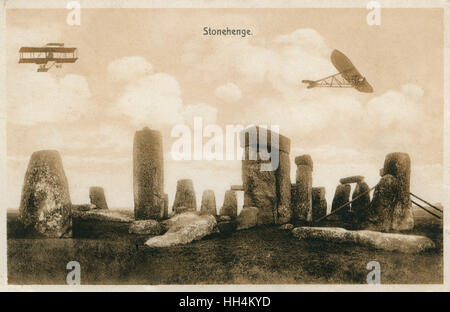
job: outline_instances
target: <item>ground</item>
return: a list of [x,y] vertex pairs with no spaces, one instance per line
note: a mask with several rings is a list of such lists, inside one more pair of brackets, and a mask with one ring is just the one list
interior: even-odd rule
[[436,243],[437,249],[420,254],[408,254],[380,251],[352,245],[338,245],[316,241],[301,241],[295,238],[287,231],[281,231],[278,226],[264,226],[223,235],[215,234],[202,240],[185,245],[159,249],[153,249],[143,245],[148,236],[131,235],[127,232],[129,224],[100,221],[74,222],[74,239],[54,239],[30,237],[23,233],[17,220],[17,212],[8,212],[8,283],[13,284],[66,284],[66,263],[75,260],[81,264],[81,284],[277,284],[355,284],[366,283],[366,277],[369,271],[365,268],[368,262],[375,260],[381,264],[381,284],[422,284],[443,283],[442,228],[434,225],[417,226],[413,233],[427,235]]

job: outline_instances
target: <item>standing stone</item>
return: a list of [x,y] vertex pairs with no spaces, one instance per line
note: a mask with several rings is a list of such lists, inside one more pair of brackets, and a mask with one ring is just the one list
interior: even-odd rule
[[392,224],[393,216],[393,212],[397,203],[397,196],[399,185],[398,180],[390,174],[385,174],[380,180],[375,188],[373,198],[367,213],[367,223],[362,226],[366,229],[382,231],[389,231],[393,229]]
[[410,179],[411,163],[409,155],[406,153],[391,153],[386,156],[383,171],[384,174],[390,174],[397,179],[398,187],[398,195],[397,193],[398,202],[393,212],[392,228],[396,230],[408,230],[414,228],[414,222],[410,197]]
[[[348,203],[350,200],[351,187],[350,184],[341,184],[336,187],[336,189],[332,204],[331,212],[332,212],[339,208],[346,203]],[[332,218],[332,220],[340,220],[344,218],[346,216],[350,209],[350,204],[340,209]]]
[[220,215],[223,216],[228,216],[233,217],[231,218],[237,217],[237,199],[236,192],[233,190],[226,190],[223,205],[221,209],[220,210]]
[[[258,224],[270,224],[274,223],[274,215],[276,211],[277,198],[276,181],[275,171],[261,171],[261,164],[270,162],[268,161],[264,161],[259,158],[258,160],[249,160],[246,156],[242,163],[242,177],[244,189],[244,206],[252,207],[256,207],[259,209],[258,220]],[[250,147],[245,147],[245,155],[249,155]]]
[[384,163],[383,176],[375,189],[374,195],[369,210],[367,219],[367,223],[364,228],[386,231],[411,230],[414,226],[414,222],[410,198],[410,159],[408,154],[402,153],[392,153],[387,155]]
[[358,224],[366,219],[370,204],[370,191],[369,193],[370,188],[366,182],[358,182],[352,194],[352,200],[351,209],[354,213],[356,220],[355,220]]
[[213,190],[205,190],[202,195],[202,199],[200,213],[201,214],[203,215],[208,214],[215,216],[217,215],[216,208],[216,200],[215,195]]
[[276,172],[277,187],[278,197],[278,203],[277,212],[276,216],[275,223],[279,224],[283,224],[288,222],[292,219],[291,200],[291,191],[290,168],[290,157],[289,153],[281,150],[279,152],[279,166]]
[[134,137],[133,154],[133,177],[134,199],[134,205],[135,219],[162,219],[164,212],[164,191],[163,154],[162,137],[160,132],[145,127],[144,129],[136,132]]
[[196,197],[193,185],[193,181],[190,179],[182,179],[177,181],[177,187],[176,194],[172,210],[176,213],[180,213],[188,211],[196,211],[197,208],[196,203]]
[[327,211],[327,203],[325,195],[326,195],[326,191],[325,187],[313,187],[312,190],[312,214],[313,220],[316,220],[326,215]]
[[164,195],[164,208],[163,219],[167,219],[169,218],[169,214],[168,210],[169,200],[168,195],[166,192]]
[[312,177],[313,163],[310,155],[303,155],[295,158],[295,162],[297,166],[296,177],[296,189],[297,196],[296,200],[297,204],[296,206],[296,210],[294,210],[294,219],[310,222],[312,221]]
[[[240,137],[240,145],[245,151],[242,163],[242,177],[244,192],[244,206],[259,208],[258,219],[258,224],[284,223],[289,221],[292,216],[290,189],[290,162],[289,158],[290,148],[290,140],[286,137],[266,129],[258,127],[250,127],[241,132]],[[278,160],[278,164],[273,157],[272,162],[263,156],[269,153],[271,157],[277,154]],[[263,170],[262,165],[269,167],[271,165],[273,170]],[[260,140],[260,134],[266,134],[266,140]],[[272,143],[272,138],[279,138]]]
[[90,187],[89,194],[91,204],[95,205],[97,209],[108,209],[108,206],[105,198],[104,189],[101,187]]
[[71,228],[72,224],[71,213],[71,202],[67,180],[60,155],[56,150],[43,150],[32,153],[25,176],[21,199],[19,214],[19,218],[26,228],[32,228],[38,232],[48,237],[54,237],[71,236]]

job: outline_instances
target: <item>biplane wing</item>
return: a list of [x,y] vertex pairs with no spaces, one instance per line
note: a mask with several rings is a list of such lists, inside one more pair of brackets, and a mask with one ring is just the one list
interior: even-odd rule
[[367,81],[358,71],[348,58],[341,52],[337,50],[334,50],[331,55],[331,62],[339,72],[335,74],[318,80],[302,80],[302,82],[308,84],[307,88],[324,87],[347,88],[354,88],[361,92],[369,93],[373,92],[373,88]]
[[[78,58],[77,55],[77,48],[71,47],[64,47],[64,44],[58,43],[52,43],[42,47],[21,47],[19,51],[19,63],[29,63],[41,65],[38,69],[39,72],[43,72],[48,71],[48,69],[55,64],[72,63],[76,62]],[[50,63],[49,67],[45,65]]]
[[331,55],[331,62],[346,81],[350,83],[354,88],[361,92],[369,93],[373,92],[373,88],[367,81],[358,71],[348,58],[341,52],[337,50],[334,50]]

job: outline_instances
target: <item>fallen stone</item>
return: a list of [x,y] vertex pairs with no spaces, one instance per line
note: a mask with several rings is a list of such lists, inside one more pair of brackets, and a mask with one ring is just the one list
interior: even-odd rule
[[220,234],[224,235],[229,234],[230,234],[236,231],[238,224],[236,220],[232,220],[230,221],[222,221],[217,223],[217,228]]
[[223,205],[221,209],[220,210],[220,215],[225,216],[229,216],[233,218],[237,217],[237,199],[236,192],[232,190],[227,190],[225,193]]
[[231,217],[230,216],[222,215],[218,215],[216,218],[218,222],[223,221],[231,221]]
[[121,211],[94,209],[96,210],[84,211],[74,211],[73,216],[81,219],[82,220],[95,220],[102,221],[123,222],[133,222],[134,220],[133,215],[125,213]]
[[196,197],[193,185],[193,181],[190,179],[182,179],[177,181],[177,187],[176,194],[174,202],[172,209],[175,213],[183,213],[189,211],[196,211],[197,207],[196,201]]
[[435,247],[435,244],[428,238],[424,236],[377,232],[364,230],[360,231],[350,231],[342,228],[328,227],[297,227],[292,230],[293,235],[297,238],[302,239],[309,239],[320,240],[335,243],[351,243],[363,246],[371,247],[377,249],[407,253],[419,253]]
[[215,195],[213,190],[205,190],[202,195],[202,200],[201,205],[200,214],[209,214],[214,216],[217,214],[216,207],[216,200]]
[[357,183],[362,182],[364,181],[365,177],[363,176],[349,176],[351,177],[342,178],[339,180],[341,184]]
[[146,241],[146,245],[150,247],[168,247],[181,244],[186,244],[196,240],[198,240],[212,233],[217,225],[215,217],[210,215],[205,215],[201,216],[192,212],[188,212],[183,214],[179,214],[170,219],[165,221],[168,224],[170,224],[168,231],[163,235],[153,237]]
[[94,186],[95,187],[90,187],[89,191],[89,195],[91,204],[93,204],[99,209],[108,209],[108,207],[105,196],[104,190],[102,187],[98,187]]
[[289,223],[285,224],[284,224],[280,226],[280,230],[292,231],[290,230],[294,229],[294,225]]
[[87,211],[97,209],[97,207],[93,204],[78,204],[80,205],[73,204],[72,207],[72,211]]
[[237,226],[237,230],[247,229],[253,227],[257,225],[258,215],[259,210],[255,207],[244,207],[237,218],[236,217]]
[[134,199],[135,219],[162,219],[164,214],[164,182],[163,159],[163,154],[162,137],[160,132],[145,127],[145,128],[135,133],[133,147],[133,179]]
[[19,212],[19,218],[25,228],[32,228],[44,236],[57,238],[63,236],[70,237],[72,224],[71,213],[72,206],[69,191],[68,181],[64,171],[62,161],[58,151],[54,150],[43,150],[32,153],[25,176]]
[[163,227],[157,220],[153,220],[149,219],[150,220],[136,220],[132,222],[129,229],[129,233],[134,234],[156,235],[160,235],[163,233],[164,229]]

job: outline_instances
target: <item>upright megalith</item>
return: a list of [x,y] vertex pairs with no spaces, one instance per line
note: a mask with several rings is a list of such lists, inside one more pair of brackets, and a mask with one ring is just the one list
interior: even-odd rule
[[325,187],[312,187],[312,218],[314,221],[326,215],[327,211],[326,191]]
[[406,153],[389,153],[385,159],[383,171],[384,174],[390,174],[397,179],[398,187],[398,192],[397,197],[398,201],[393,212],[392,228],[398,230],[406,230],[414,228],[414,222],[410,197],[410,183],[411,161],[409,155]]
[[336,188],[334,196],[332,203],[331,212],[335,212],[338,208],[340,210],[333,215],[332,220],[341,220],[345,219],[346,216],[350,209],[350,204],[347,205],[342,208],[341,208],[344,204],[349,203],[350,200],[351,186],[350,184],[341,184],[336,187]]
[[104,190],[102,187],[94,186],[95,187],[90,187],[89,191],[90,203],[96,206],[97,209],[108,209],[108,207],[105,196]]
[[244,158],[242,162],[242,177],[244,193],[244,207],[256,207],[259,209],[258,216],[258,224],[284,223],[289,221],[292,217],[291,200],[290,161],[289,155],[290,151],[290,139],[272,131],[259,127],[250,127],[241,132],[240,144],[244,151]]
[[370,188],[366,182],[362,181],[357,183],[354,190],[352,194],[352,198],[351,209],[355,216],[355,220],[358,225],[365,220],[366,220],[369,207],[370,203]]
[[374,193],[373,198],[368,211],[366,228],[386,231],[409,230],[414,227],[414,222],[410,198],[410,167],[411,165],[409,155],[405,153],[392,153],[387,155],[384,164],[382,171],[383,175],[376,187]]
[[163,152],[162,137],[160,132],[145,127],[145,128],[135,133],[133,149],[133,176],[134,198],[134,207],[135,219],[162,219],[164,212],[164,181],[163,158]]
[[62,160],[57,150],[43,150],[32,153],[25,176],[20,205],[19,217],[25,228],[32,229],[48,237],[54,237],[71,236],[71,228],[72,224],[71,213],[71,201],[69,191],[68,182],[63,167]]
[[194,190],[193,181],[190,179],[182,179],[177,181],[177,186],[175,198],[172,209],[176,213],[180,213],[188,211],[196,211],[197,208],[195,191]]
[[366,229],[385,231],[389,231],[393,229],[392,223],[393,219],[393,212],[397,203],[398,181],[395,177],[389,174],[384,174],[375,188],[373,197],[368,210],[366,219],[367,223],[362,226]]
[[312,179],[313,163],[312,159],[310,155],[302,155],[295,158],[295,162],[297,166],[296,175],[296,206],[294,212],[294,219],[299,220],[311,222],[313,217],[312,212]]
[[200,214],[204,215],[209,214],[215,216],[217,215],[216,206],[216,201],[215,194],[213,190],[205,190],[202,195],[202,199],[201,203]]
[[228,216],[233,218],[237,217],[237,198],[236,191],[232,190],[227,190],[225,193],[223,205],[221,209],[220,210],[220,215],[223,216]]

